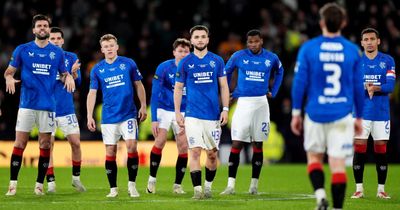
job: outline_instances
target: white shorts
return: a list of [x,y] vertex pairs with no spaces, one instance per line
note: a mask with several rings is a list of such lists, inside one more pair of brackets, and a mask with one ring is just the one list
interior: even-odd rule
[[[56,124],[57,128],[61,129],[65,137],[72,134],[80,134],[80,131],[78,122],[77,118],[75,114],[72,114],[68,115],[60,117],[56,117]],[[53,137],[55,134],[55,130],[52,134]]]
[[[159,123],[159,128],[162,128],[167,130],[168,132],[171,127],[175,135],[179,134],[182,130],[178,124],[177,125],[176,119],[175,112],[169,111],[159,108],[157,110],[157,120]],[[184,113],[181,114],[184,116]]]
[[221,134],[221,129],[219,120],[215,121],[211,120],[205,120],[189,117],[185,117],[185,129],[188,141],[189,148],[200,147],[207,150],[211,150],[215,148],[218,150],[219,149],[219,145]]
[[238,99],[237,106],[233,115],[232,121],[231,132],[232,140],[237,140],[243,142],[261,142],[268,139],[270,128],[270,118],[269,107],[268,102],[266,96],[260,96],[258,97],[241,97]]
[[368,139],[369,135],[371,134],[374,140],[389,140],[390,134],[390,120],[388,121],[376,121],[366,120],[362,120],[362,124],[363,130],[361,135],[359,136],[355,136],[356,139]]
[[102,124],[101,127],[103,142],[106,145],[115,145],[117,144],[121,137],[125,140],[137,140],[138,130],[137,120],[132,118],[122,122],[114,124]]
[[30,132],[35,124],[38,128],[40,133],[52,133],[55,129],[55,114],[54,112],[38,110],[28,109],[24,108],[20,108],[18,111],[17,121],[16,126],[16,131],[26,132]]
[[304,124],[304,147],[307,152],[323,153],[327,150],[328,155],[332,157],[341,158],[345,158],[348,156],[352,155],[353,149],[354,125],[354,120],[350,114],[334,122],[326,123],[319,123],[312,121],[306,114]]

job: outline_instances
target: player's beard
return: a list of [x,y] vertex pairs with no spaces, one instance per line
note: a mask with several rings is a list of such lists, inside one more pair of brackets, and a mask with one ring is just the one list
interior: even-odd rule
[[45,40],[49,38],[50,34],[49,33],[45,33],[45,35],[43,36],[40,35],[40,33],[36,33],[38,34],[35,34],[35,37],[40,40]]
[[199,51],[202,51],[206,49],[207,47],[207,45],[205,45],[202,47],[194,46],[195,49]]
[[250,49],[250,51],[255,55],[256,55],[260,53],[261,49],[261,48],[257,49],[254,49],[256,50]]
[[367,53],[372,53],[376,51],[374,50],[367,50],[366,49]]

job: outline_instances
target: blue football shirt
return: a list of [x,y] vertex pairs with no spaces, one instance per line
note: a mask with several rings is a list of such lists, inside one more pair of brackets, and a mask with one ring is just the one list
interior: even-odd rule
[[390,119],[390,109],[389,94],[393,91],[395,84],[395,63],[393,58],[389,55],[379,52],[374,59],[370,59],[364,54],[361,60],[361,68],[363,72],[364,76],[364,83],[370,82],[376,85],[381,87],[381,92],[375,92],[373,97],[370,99],[367,91],[365,89],[364,100],[364,104],[363,119],[375,121],[386,121]]
[[361,117],[363,106],[363,91],[362,71],[358,66],[360,61],[361,53],[357,46],[341,36],[332,38],[319,36],[303,44],[298,54],[295,72],[296,72],[292,88],[292,104],[294,110],[300,110],[305,96],[307,94],[307,100],[305,110],[311,120],[322,123],[331,122],[344,117],[351,113],[355,104],[356,117]]
[[[160,64],[157,68],[154,76],[152,82],[151,108],[152,123],[153,122],[157,121],[157,108],[161,108],[165,110],[174,112],[174,101],[173,96],[175,81],[175,75],[177,71],[177,67],[175,63],[175,59],[170,59]],[[186,102],[186,88],[184,88],[184,93],[182,99],[181,108],[181,112],[185,112]]]
[[54,97],[57,72],[61,74],[66,72],[64,61],[64,53],[62,49],[49,43],[45,47],[41,48],[33,41],[18,46],[14,51],[9,65],[13,67],[21,69],[21,91],[19,108],[23,108],[55,112],[56,106],[55,95]]
[[[228,75],[232,74],[235,69],[238,68],[238,78],[237,85],[232,95],[234,98],[241,97],[261,96],[265,95],[270,91],[273,97],[275,97],[278,91],[282,81],[284,71],[281,63],[277,55],[264,49],[263,48],[259,54],[253,54],[250,49],[245,49],[234,53],[227,63],[225,69]],[[270,76],[273,72],[274,82],[270,90],[269,85],[270,81]]]
[[104,59],[95,65],[91,71],[90,76],[90,89],[101,89],[103,95],[102,124],[112,124],[122,122],[131,118],[137,118],[137,113],[134,101],[134,82],[142,79],[142,77],[135,62],[131,59],[123,56],[118,56],[112,64],[107,63]]
[[[61,75],[57,74],[57,81],[55,87],[56,110],[56,117],[60,117],[72,114],[76,113],[75,112],[73,97],[73,93],[69,93],[64,87],[64,83],[60,81],[60,76]],[[67,71],[71,74],[72,69],[72,65],[75,63],[78,58],[76,54],[71,52],[65,51],[64,52],[65,60],[64,60]],[[81,81],[81,73],[79,69],[77,70],[78,76],[75,80],[75,85],[80,85]]]
[[177,71],[175,81],[186,84],[186,104],[185,117],[191,117],[206,120],[219,120],[220,115],[219,94],[219,84],[218,77],[226,77],[226,72],[224,69],[224,63],[221,57],[211,52],[207,52],[207,54],[201,59],[192,53],[190,54],[180,61]]

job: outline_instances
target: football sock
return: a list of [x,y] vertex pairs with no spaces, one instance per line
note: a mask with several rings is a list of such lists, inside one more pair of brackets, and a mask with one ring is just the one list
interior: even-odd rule
[[105,166],[108,180],[109,182],[110,188],[118,187],[117,186],[117,182],[116,184],[117,178],[117,170],[116,157],[114,156],[106,156]]
[[201,170],[198,170],[190,172],[191,177],[192,181],[193,187],[200,186],[201,186]]
[[346,174],[344,173],[333,173],[332,176],[331,190],[333,201],[333,208],[338,209],[342,209],[343,207],[344,200],[346,187],[347,179]]
[[252,178],[254,178],[258,179],[260,174],[263,163],[263,152],[262,148],[259,148],[253,147],[252,168]]
[[363,177],[364,167],[366,160],[367,145],[356,145],[358,144],[354,145],[354,149],[355,151],[353,159],[353,172],[356,184],[359,183],[363,183]]
[[150,176],[155,177],[156,177],[157,173],[157,169],[158,170],[162,155],[162,149],[158,148],[154,146],[153,145],[150,155]]
[[384,185],[386,181],[387,176],[388,164],[386,153],[386,145],[374,145],[375,156],[376,162],[376,168],[378,179],[378,184]]
[[55,179],[54,168],[52,167],[48,167],[46,175],[46,178],[47,182],[51,182],[55,181]]
[[214,179],[216,174],[216,168],[215,170],[211,170],[206,167],[205,168],[206,173],[205,180],[208,182],[213,182]]
[[134,182],[136,181],[136,179],[138,171],[138,161],[139,163],[138,153],[136,152],[134,153],[128,153],[127,165],[128,171],[129,181]]
[[10,163],[10,180],[17,180],[18,178],[19,171],[21,167],[22,163],[22,158],[24,150],[24,149],[14,147],[13,150]]
[[179,154],[177,160],[175,169],[176,171],[175,184],[181,184],[184,177],[187,165],[188,159],[188,153],[183,153],[185,154]]
[[241,149],[233,148],[231,148],[231,151],[229,156],[229,160],[228,173],[229,177],[236,178],[238,168],[240,160],[240,153]]
[[44,181],[47,171],[49,165],[50,155],[50,149],[44,149],[40,148],[40,154],[38,164],[38,173],[36,182],[41,183],[41,185]]
[[75,176],[80,176],[81,166],[81,161],[76,161],[72,160],[72,175]]
[[307,166],[309,177],[311,181],[314,191],[318,190],[319,189],[324,188],[324,174],[322,168],[322,164],[320,163],[313,163]]

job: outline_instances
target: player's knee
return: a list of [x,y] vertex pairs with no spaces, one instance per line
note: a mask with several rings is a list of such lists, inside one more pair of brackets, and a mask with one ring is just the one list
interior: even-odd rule
[[201,150],[193,149],[192,149],[190,153],[190,155],[191,159],[198,160],[199,159],[201,154]]
[[110,156],[112,157],[116,156],[117,150],[117,149],[116,145],[106,145],[106,156]]
[[242,149],[243,145],[243,143],[239,141],[233,140],[232,143],[232,148],[234,148],[240,150]]
[[76,151],[80,150],[80,142],[78,141],[71,141],[70,143],[72,151]]
[[26,148],[27,142],[21,141],[16,140],[14,143],[14,147],[24,149]]
[[130,153],[138,153],[137,148],[136,146],[129,146],[131,147],[127,147],[127,152]]
[[137,152],[137,141],[133,140],[127,140],[126,143],[127,150],[129,153],[133,153]]
[[41,141],[40,144],[40,148],[45,149],[50,149],[51,147],[51,142],[49,141]]
[[187,153],[188,151],[188,145],[186,144],[179,144],[178,146],[178,150],[179,154]]
[[213,163],[217,161],[217,153],[215,152],[211,152],[207,154],[209,155],[207,156],[210,162]]
[[345,158],[329,157],[329,164],[332,175],[334,173],[345,173],[345,167],[346,169],[345,162]]
[[263,142],[253,142],[253,151],[256,147],[256,149],[262,149],[263,147]]
[[154,144],[157,148],[162,149],[163,149],[166,143],[166,139],[165,141],[163,140],[156,140]]

